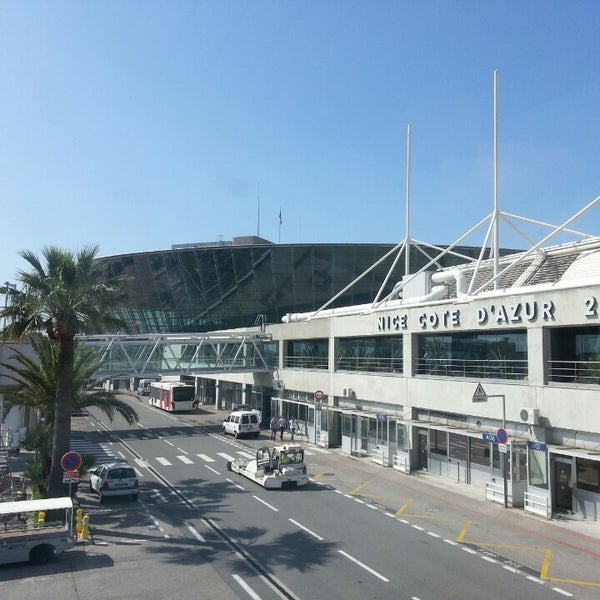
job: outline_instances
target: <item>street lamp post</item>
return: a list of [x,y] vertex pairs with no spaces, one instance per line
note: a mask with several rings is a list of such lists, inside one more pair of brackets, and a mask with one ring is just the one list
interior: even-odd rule
[[[502,428],[504,432],[506,429],[506,419],[505,396],[504,394],[489,395],[484,391],[482,386],[479,383],[471,401],[476,402],[486,402],[488,398],[502,398]],[[504,507],[508,509],[508,481],[507,474],[508,460],[507,456],[508,452],[501,453],[502,457],[503,492],[504,500]]]

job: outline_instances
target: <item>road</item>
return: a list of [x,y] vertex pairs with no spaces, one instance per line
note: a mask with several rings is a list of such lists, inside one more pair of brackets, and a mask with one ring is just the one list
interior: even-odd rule
[[[116,498],[99,506],[96,498],[82,487],[79,494],[84,510],[90,513],[93,543],[76,549],[49,566],[48,578],[70,570],[77,552],[82,553],[72,574],[73,588],[63,598],[163,598],[176,581],[176,598],[329,599],[411,599],[456,598],[473,599],[577,597],[597,598],[600,586],[593,578],[600,553],[599,540],[559,528],[488,503],[476,502],[449,489],[435,487],[368,462],[354,461],[329,450],[306,446],[312,483],[302,489],[269,491],[242,477],[227,471],[225,462],[241,454],[253,454],[255,447],[270,443],[266,440],[238,440],[223,436],[213,415],[168,415],[129,397],[139,412],[139,423],[132,427],[95,418],[80,418],[80,432],[74,431],[72,448],[88,454],[92,449],[102,461],[111,456],[128,459],[142,475],[142,492],[138,504]],[[13,569],[7,581],[25,593],[28,586],[17,584],[30,567],[0,567],[0,580]],[[92,561],[110,561],[110,570],[85,565]]]

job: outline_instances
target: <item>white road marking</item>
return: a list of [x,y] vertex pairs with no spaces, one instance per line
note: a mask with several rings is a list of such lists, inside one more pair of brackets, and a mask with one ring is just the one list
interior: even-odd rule
[[275,512],[277,512],[280,510],[263,500],[257,496],[253,496],[256,500],[260,502]]
[[236,453],[243,457],[250,459],[254,459],[256,456],[255,454],[251,454],[246,452],[240,451],[236,452]]
[[557,592],[561,594],[566,596],[571,597],[574,595],[562,589],[557,587],[553,587],[552,589]]
[[217,475],[220,475],[221,473],[215,469],[208,465],[204,465],[205,467]]
[[163,439],[163,441],[171,446],[175,447],[173,446],[176,446],[171,442],[169,440]]
[[185,456],[181,455],[177,455],[177,458],[182,462],[185,464],[193,464],[193,461],[188,458]]
[[245,488],[239,484],[235,482],[231,479],[227,478],[226,481],[227,481],[239,489],[245,491]]
[[221,453],[221,452],[217,454],[226,460],[228,461],[232,461],[235,459],[226,453]]
[[289,518],[289,521],[307,533],[314,537],[320,541],[324,541],[324,538],[320,536],[308,528],[291,518]]
[[200,542],[205,543],[206,541],[200,533],[190,524],[186,522],[185,523],[185,524],[187,528]]
[[189,454],[190,453],[178,447],[177,450],[181,452],[181,453],[185,455]]
[[261,600],[260,596],[257,595],[250,587],[240,576],[236,574],[232,574],[232,576],[235,580],[250,597],[253,600]]
[[146,460],[137,458],[134,459],[134,460],[136,464],[142,468],[146,468],[147,469],[149,468],[149,464]]
[[170,466],[173,464],[165,458],[163,457],[156,457],[156,460],[164,466]]
[[204,454],[197,454],[197,456],[206,462],[209,463],[215,462],[216,461],[212,458]]
[[341,550],[338,550],[338,552],[359,566],[385,582],[389,582],[389,579],[385,578],[385,577],[369,567],[352,556]]

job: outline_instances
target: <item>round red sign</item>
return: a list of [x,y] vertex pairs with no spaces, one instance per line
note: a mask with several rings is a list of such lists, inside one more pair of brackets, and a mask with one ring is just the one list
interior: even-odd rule
[[80,455],[76,452],[66,452],[61,459],[61,465],[64,471],[77,471],[81,465],[82,459]]

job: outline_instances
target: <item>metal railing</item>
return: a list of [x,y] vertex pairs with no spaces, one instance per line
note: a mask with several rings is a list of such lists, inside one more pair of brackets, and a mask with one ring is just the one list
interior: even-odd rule
[[551,360],[547,362],[548,374],[548,381],[553,382],[564,382],[596,385],[600,384],[600,361],[555,361]]
[[524,510],[544,517],[547,521],[551,519],[551,511],[548,497],[525,492],[524,497]]
[[415,363],[415,375],[425,375],[466,378],[478,378],[524,380],[528,374],[527,360],[460,359],[442,358],[416,358]]
[[284,363],[286,367],[291,368],[309,369],[326,370],[328,369],[328,357],[296,356],[291,356],[289,355],[285,357]]
[[403,365],[401,357],[386,358],[382,357],[344,357],[337,358],[337,370],[372,372],[403,373]]
[[375,448],[370,451],[370,453],[371,461],[381,465],[385,467],[384,456],[384,450],[381,448]]
[[407,474],[411,473],[410,472],[410,465],[409,460],[407,456],[398,455],[396,454],[393,458],[393,468]]
[[[489,480],[485,485],[485,495],[486,501],[494,502],[501,504],[505,504],[504,493],[504,484],[498,484]],[[507,502],[510,507],[512,500],[509,495]]]

